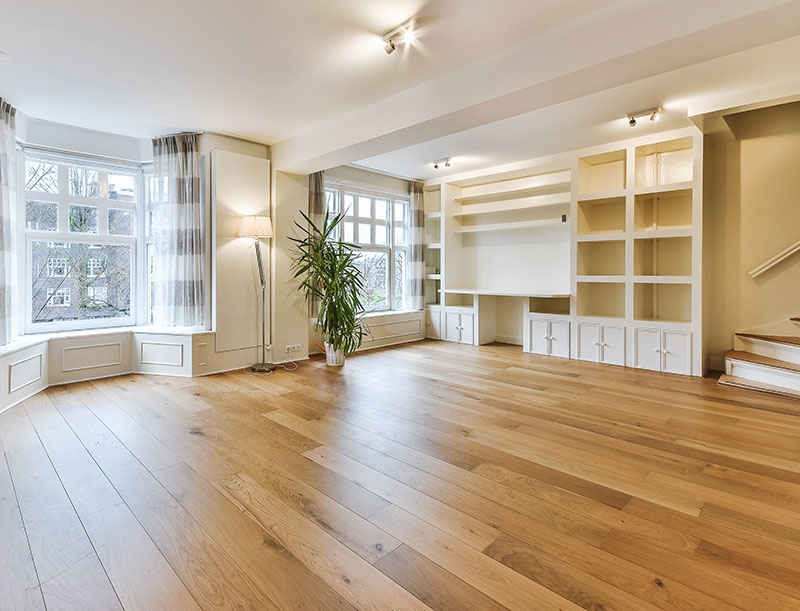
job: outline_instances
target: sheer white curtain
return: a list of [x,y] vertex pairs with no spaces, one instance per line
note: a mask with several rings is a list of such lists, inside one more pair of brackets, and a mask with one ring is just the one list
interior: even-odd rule
[[408,298],[408,308],[414,310],[420,310],[424,308],[424,256],[423,252],[424,234],[424,200],[423,183],[415,180],[412,184],[412,193],[410,206],[409,227]]
[[204,222],[200,194],[199,164],[196,134],[182,134],[153,139],[154,155],[153,230],[153,324],[168,326],[199,326],[204,324]]
[[15,129],[15,117],[16,109],[0,97],[0,346],[8,343],[12,338],[12,310],[14,283],[13,274],[14,266],[14,256],[12,222],[12,215],[16,193],[17,171],[17,159]]

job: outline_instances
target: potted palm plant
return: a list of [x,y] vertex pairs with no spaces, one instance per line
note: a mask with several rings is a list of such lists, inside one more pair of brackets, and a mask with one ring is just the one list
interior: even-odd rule
[[345,214],[332,215],[326,211],[321,227],[317,227],[305,213],[301,213],[308,226],[295,223],[302,233],[300,238],[290,238],[296,245],[292,267],[295,278],[301,279],[301,286],[307,301],[319,303],[315,327],[324,336],[327,365],[343,366],[346,355],[353,353],[362,345],[363,339],[371,333],[363,320],[364,309],[361,299],[363,288],[363,276],[357,264],[357,251],[360,247],[336,237]]

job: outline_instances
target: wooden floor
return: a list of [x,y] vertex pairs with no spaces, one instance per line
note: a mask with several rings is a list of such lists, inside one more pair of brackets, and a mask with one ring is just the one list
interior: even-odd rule
[[520,348],[497,345],[476,348],[439,342],[424,342],[357,355],[342,369],[328,368],[318,358],[301,364],[297,371],[256,378],[239,372],[194,379],[128,376],[53,388],[0,415],[0,609],[315,609],[568,610],[729,609],[800,610],[800,419],[797,402],[714,385],[714,380],[701,380],[521,354]]

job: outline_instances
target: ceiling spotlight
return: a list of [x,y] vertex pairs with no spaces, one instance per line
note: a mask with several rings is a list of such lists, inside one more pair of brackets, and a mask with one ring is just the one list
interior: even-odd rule
[[434,169],[439,169],[439,167],[443,165],[443,166],[448,168],[451,167],[451,158],[442,158],[444,159],[437,160],[433,162],[433,165]]
[[386,44],[384,49],[388,55],[394,52],[397,44],[402,44],[411,45],[416,38],[418,21],[414,18],[388,32],[383,36],[383,40]]
[[629,126],[634,128],[637,124],[637,119],[648,117],[652,122],[656,122],[659,120],[661,113],[660,107],[656,107],[644,110],[628,113],[627,117]]

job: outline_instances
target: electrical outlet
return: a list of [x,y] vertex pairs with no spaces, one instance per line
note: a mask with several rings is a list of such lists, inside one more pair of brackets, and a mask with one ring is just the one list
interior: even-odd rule
[[302,345],[298,344],[294,344],[292,345],[286,345],[285,347],[285,351],[286,353],[290,353],[300,351]]

